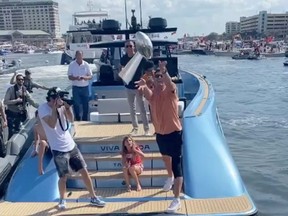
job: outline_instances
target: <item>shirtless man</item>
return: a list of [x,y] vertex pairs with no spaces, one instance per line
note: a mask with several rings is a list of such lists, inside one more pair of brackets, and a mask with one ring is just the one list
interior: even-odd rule
[[40,120],[38,116],[38,111],[35,112],[36,122],[34,126],[34,150],[31,156],[34,157],[38,154],[39,157],[38,162],[38,169],[39,175],[43,175],[44,174],[43,167],[43,159],[45,152],[49,148],[47,140],[46,135],[42,126]]

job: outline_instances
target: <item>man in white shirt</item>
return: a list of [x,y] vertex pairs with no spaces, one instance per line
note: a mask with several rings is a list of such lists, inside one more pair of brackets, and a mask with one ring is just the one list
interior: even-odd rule
[[80,173],[87,188],[90,194],[91,198],[90,204],[101,207],[105,206],[105,202],[100,199],[95,194],[91,180],[86,167],[87,167],[82,155],[72,137],[69,131],[69,122],[73,122],[74,117],[70,107],[68,103],[64,102],[59,96],[59,88],[54,87],[48,91],[47,96],[47,102],[39,106],[38,110],[38,114],[42,125],[46,135],[48,142],[53,154],[54,161],[59,177],[59,182],[58,184],[60,196],[60,200],[58,205],[59,209],[66,209],[66,203],[65,199],[66,189],[67,174],[69,174],[69,167],[76,172]]
[[[76,57],[74,61],[70,63],[68,70],[68,77],[72,82],[72,93],[73,99],[75,103],[73,106],[74,110],[75,118],[76,121],[86,121],[88,120],[89,100],[89,82],[92,78],[92,72],[87,62],[83,60],[83,52],[78,50],[77,52],[76,50]],[[82,105],[82,117],[81,119],[80,112],[80,106],[78,105]]]

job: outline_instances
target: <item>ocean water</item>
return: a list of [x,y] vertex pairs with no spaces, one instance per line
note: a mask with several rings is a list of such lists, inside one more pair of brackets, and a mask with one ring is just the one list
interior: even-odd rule
[[[208,80],[212,83],[216,93],[216,100],[223,129],[229,146],[248,191],[259,210],[259,216],[283,216],[288,215],[288,146],[288,96],[288,67],[283,66],[284,58],[268,58],[257,61],[239,60],[233,60],[227,57],[184,55],[186,56],[179,56],[179,65],[183,69],[200,73],[206,76]],[[33,73],[34,80],[49,86],[57,86],[64,88],[68,86],[67,71],[54,67],[52,71],[44,72],[40,69]],[[54,55],[25,54],[27,55],[13,55],[8,58],[22,59],[22,67],[52,65],[60,63],[60,54]],[[0,76],[0,98],[3,98],[5,93],[7,84],[12,74]],[[39,102],[45,101],[45,96],[46,92],[42,90],[34,90],[33,97]]]

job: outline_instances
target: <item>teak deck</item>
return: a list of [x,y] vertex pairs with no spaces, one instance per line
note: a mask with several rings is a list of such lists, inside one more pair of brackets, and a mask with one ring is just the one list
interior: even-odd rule
[[[144,213],[164,213],[173,198],[173,191],[164,192],[158,187],[151,188],[144,188],[139,192],[134,191],[128,192],[123,188],[96,188],[96,193],[104,198],[107,204],[104,208],[99,208],[89,205],[88,191],[79,189],[79,190],[67,189],[73,192],[67,199],[67,205],[68,209],[64,211],[56,210],[57,202],[19,202],[15,203],[9,202],[0,202],[0,216],[49,215],[96,215],[109,214],[114,215],[118,213],[127,213],[132,215]],[[232,215],[242,213],[246,213],[253,210],[249,197],[245,196],[210,199],[193,199],[181,194],[182,209],[177,212],[178,215],[199,215],[204,214],[209,215],[213,214],[224,215]],[[75,129],[76,130],[75,141],[79,144],[85,144],[92,145],[103,144],[111,142],[121,142],[122,138],[131,131],[131,124],[98,124],[79,122],[75,122]],[[92,178],[108,179],[115,178],[122,178],[121,171],[114,170],[94,171],[89,171]],[[92,154],[83,154],[86,160],[94,160],[107,161],[116,159],[120,160],[119,154],[115,153],[94,153]],[[141,177],[149,176],[162,177],[168,175],[164,169],[156,169],[152,170],[146,169]],[[155,136],[146,137],[142,136],[136,136],[135,140],[141,142],[155,142]],[[147,159],[161,159],[160,152],[147,152]],[[139,134],[144,134],[144,132],[140,124]],[[79,176],[72,176],[69,178],[79,178]]]

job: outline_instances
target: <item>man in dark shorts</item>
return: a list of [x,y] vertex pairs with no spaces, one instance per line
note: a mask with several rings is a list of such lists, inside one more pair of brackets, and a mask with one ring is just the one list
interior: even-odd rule
[[56,168],[60,179],[58,184],[60,196],[60,200],[58,205],[59,209],[66,209],[66,203],[65,199],[66,189],[67,174],[69,173],[69,167],[76,172],[80,173],[85,184],[90,194],[91,198],[90,204],[101,207],[105,206],[105,202],[95,195],[94,189],[92,184],[91,179],[88,173],[85,162],[82,155],[68,130],[69,128],[69,122],[73,122],[74,117],[70,106],[59,97],[59,88],[54,87],[48,91],[47,96],[47,102],[41,105],[38,109],[38,114],[45,132],[47,139],[53,155]]
[[[149,102],[151,111],[152,119],[156,134],[156,140],[168,173],[168,178],[163,188],[164,191],[169,191],[174,184],[174,195],[175,197],[167,210],[168,213],[174,213],[181,208],[180,195],[183,182],[183,178],[181,162],[182,152],[182,128],[178,113],[178,101],[177,88],[168,73],[166,67],[167,62],[159,62],[159,69],[154,71],[153,88],[149,88],[147,85],[146,80],[143,78],[135,83],[138,88],[138,90],[143,92],[145,97]],[[175,185],[174,183],[175,178]]]

